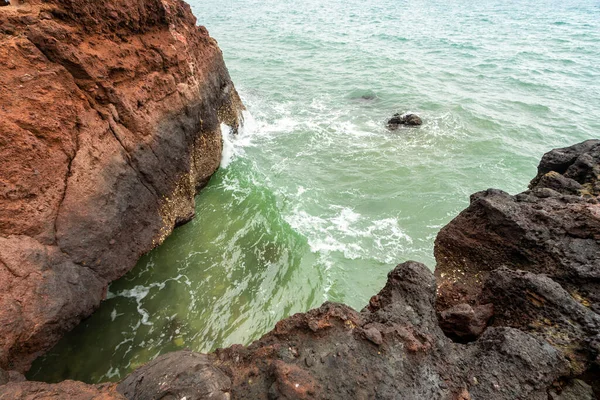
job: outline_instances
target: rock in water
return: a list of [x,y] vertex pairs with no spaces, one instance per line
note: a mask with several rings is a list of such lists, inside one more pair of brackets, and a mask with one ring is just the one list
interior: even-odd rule
[[405,117],[405,124],[413,126],[422,125],[422,121],[421,118],[414,114],[410,114],[406,116]]
[[133,267],[141,255],[161,243],[175,226],[193,215],[195,193],[219,166],[222,148],[220,123],[237,126],[241,104],[222,59],[221,50],[203,27],[198,27],[189,6],[180,0],[113,0],[99,6],[95,0],[27,0],[27,7],[5,7],[0,14],[0,160],[0,369],[25,371],[33,360],[97,307],[111,282]]
[[408,114],[402,115],[397,113],[387,122],[388,129],[392,130],[396,130],[400,125],[417,126],[423,123],[421,118],[415,114]]
[[[296,314],[278,323],[273,331],[248,347],[235,346],[207,355],[184,351],[161,356],[136,371],[119,384],[118,390],[129,399],[158,399],[170,395],[174,398],[265,399],[279,398],[294,399],[426,399],[456,399],[460,392],[463,398],[484,399],[547,399],[546,389],[558,378],[567,372],[567,363],[557,350],[531,335],[512,328],[490,328],[476,341],[468,345],[455,343],[446,338],[438,325],[434,308],[436,285],[433,275],[425,265],[414,262],[407,262],[397,266],[388,276],[387,283],[378,295],[378,300],[359,313],[344,305],[329,303],[303,314]],[[308,357],[321,360],[306,363]]]

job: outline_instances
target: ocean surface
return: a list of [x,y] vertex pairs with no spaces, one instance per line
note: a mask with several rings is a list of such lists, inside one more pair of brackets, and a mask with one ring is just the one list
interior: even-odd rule
[[[218,41],[232,77],[247,108],[243,132],[233,137],[225,125],[225,150],[221,168],[197,198],[196,219],[177,230],[161,246],[142,258],[134,270],[110,286],[108,298],[91,318],[86,320],[34,365],[28,377],[52,382],[68,378],[92,382],[116,380],[159,354],[185,348],[206,352],[236,343],[248,344],[273,328],[278,320],[329,301],[343,302],[360,310],[385,282],[386,274],[398,263],[412,258],[434,268],[433,243],[438,230],[468,205],[469,195],[492,186],[514,194],[525,189],[544,151],[600,136],[600,0],[373,1],[191,0],[193,12]],[[425,121],[421,127],[387,131],[385,121],[395,113],[414,112]]]

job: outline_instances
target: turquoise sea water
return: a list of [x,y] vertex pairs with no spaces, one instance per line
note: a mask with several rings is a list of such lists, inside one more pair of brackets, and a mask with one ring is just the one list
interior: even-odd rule
[[[514,193],[525,189],[543,152],[600,135],[600,0],[482,1],[306,1],[192,0],[193,12],[219,43],[233,79],[247,107],[245,130],[236,138],[226,134],[223,166],[197,200],[197,219],[175,231],[162,246],[143,257],[133,271],[110,286],[110,294],[97,313],[85,321],[34,366],[29,378],[52,381],[68,378],[94,382],[115,380],[161,353],[186,348],[205,352],[236,343],[246,344],[270,330],[280,318],[318,306],[326,300],[343,302],[359,309],[383,286],[387,272],[400,262],[413,258],[434,268],[433,241],[439,229],[468,204],[469,194],[492,186]],[[423,117],[424,126],[388,132],[384,123],[393,113],[411,111]]]

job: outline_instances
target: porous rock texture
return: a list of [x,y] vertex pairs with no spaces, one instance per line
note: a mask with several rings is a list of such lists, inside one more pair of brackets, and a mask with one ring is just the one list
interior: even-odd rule
[[[441,314],[460,305],[473,307],[492,306],[495,313],[488,323],[492,326],[509,326],[543,340],[558,350],[569,362],[569,373],[566,378],[580,377],[595,388],[596,396],[600,396],[600,208],[598,196],[600,192],[600,140],[589,140],[570,147],[553,150],[544,155],[538,167],[538,175],[531,181],[529,190],[513,196],[498,190],[489,190],[472,195],[470,206],[440,231],[435,242],[436,272],[438,283],[437,309]],[[451,334],[456,327],[448,329]]]
[[112,0],[104,3],[93,0],[15,0],[0,10],[0,258],[0,369],[25,371],[35,357],[50,347],[67,331],[93,312],[105,295],[107,284],[132,268],[142,254],[159,244],[174,228],[194,216],[194,195],[218,167],[222,152],[221,122],[237,128],[241,105],[217,45],[204,28],[197,25],[188,5],[179,0]]
[[438,325],[434,306],[436,286],[434,276],[424,264],[407,262],[398,266],[389,274],[387,284],[362,312],[357,312],[344,305],[329,303],[303,314],[297,314],[278,323],[274,330],[248,347],[234,346],[205,356],[187,351],[171,353],[160,357],[132,373],[117,388],[129,399],[159,399],[171,394],[174,398],[199,399],[376,399],[548,399],[546,388],[568,371],[568,363],[558,351],[543,341],[519,330],[505,327],[489,328],[476,342],[466,345],[454,343],[445,336]]
[[115,384],[90,385],[80,382],[67,380],[56,384],[47,384],[39,382],[30,382],[10,383],[0,387],[0,400],[12,400],[16,399],[29,400],[125,400],[127,399],[117,392]]

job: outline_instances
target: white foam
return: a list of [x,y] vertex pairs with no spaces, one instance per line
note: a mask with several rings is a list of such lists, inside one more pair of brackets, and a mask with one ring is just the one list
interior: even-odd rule
[[221,168],[227,168],[234,156],[235,148],[234,150],[234,145],[232,141],[232,128],[224,123],[221,123],[221,128],[223,147],[221,160],[220,165]]
[[223,145],[222,159],[220,164],[221,168],[227,168],[235,157],[239,156],[244,154],[244,147],[251,146],[253,137],[259,132],[259,125],[249,111],[244,110],[241,115],[239,127],[237,133],[234,133],[232,127],[226,124],[222,123],[220,127],[222,135]]
[[105,376],[110,379],[111,378],[120,376],[120,372],[119,368],[115,368],[111,366],[111,368],[106,372]]
[[323,255],[334,252],[341,252],[347,259],[370,258],[388,263],[394,262],[405,248],[412,243],[412,238],[403,231],[398,222],[397,218],[390,217],[376,220],[370,220],[351,208],[342,206],[333,205],[329,207],[334,213],[328,217],[313,215],[297,206],[292,213],[284,217],[291,227],[305,236],[312,252]]
[[160,291],[160,289],[164,288],[165,284],[168,280],[163,282],[157,283],[153,283],[147,286],[138,285],[131,289],[123,290],[117,293],[108,293],[107,298],[118,297],[127,297],[135,299],[137,307],[137,310],[141,317],[141,319],[136,325],[133,329],[137,329],[141,324],[151,326],[149,325],[153,325],[150,321],[150,316],[148,312],[142,307],[142,301],[149,293],[151,288],[158,287]]

